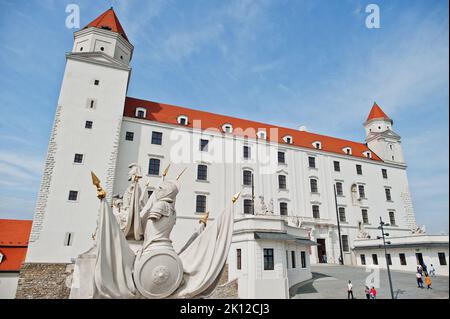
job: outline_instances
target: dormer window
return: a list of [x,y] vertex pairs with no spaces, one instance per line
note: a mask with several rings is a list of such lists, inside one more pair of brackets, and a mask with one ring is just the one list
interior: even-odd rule
[[226,133],[232,133],[233,129],[232,125],[230,124],[224,124],[222,127],[223,131]]
[[100,50],[103,51],[104,51],[104,47],[100,47]]
[[107,30],[111,31],[112,29],[108,26],[102,26],[101,29]]
[[311,144],[315,147],[314,148],[321,150],[319,149],[322,149],[322,145],[320,141],[316,141]]
[[265,130],[261,130],[257,132],[257,137],[260,139],[267,139],[267,135]]
[[136,108],[135,115],[138,118],[145,118],[146,116],[146,109],[144,108]]
[[183,115],[179,115],[181,116],[178,116],[177,120],[178,124],[186,126],[186,124],[187,126],[189,122],[188,121],[188,117]]
[[372,159],[372,155],[370,151],[367,151],[363,153],[364,155],[365,156],[370,159],[371,157]]
[[292,136],[286,135],[288,136],[283,137],[284,142],[288,144],[292,144],[293,143],[293,139]]
[[345,154],[350,155],[352,155],[352,149],[349,147],[345,147],[343,150]]

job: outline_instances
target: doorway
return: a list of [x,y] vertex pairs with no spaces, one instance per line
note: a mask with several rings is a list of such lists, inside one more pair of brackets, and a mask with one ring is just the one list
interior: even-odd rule
[[317,252],[319,263],[327,263],[326,249],[325,240],[326,239],[317,239],[317,244],[318,244],[317,248]]
[[424,264],[423,257],[422,253],[416,253],[415,256],[416,254],[416,258],[417,264],[423,266]]

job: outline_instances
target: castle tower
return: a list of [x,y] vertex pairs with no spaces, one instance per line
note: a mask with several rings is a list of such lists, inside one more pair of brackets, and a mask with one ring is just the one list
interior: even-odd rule
[[93,243],[92,236],[95,232],[99,202],[95,195],[95,190],[91,181],[90,172],[94,171],[101,180],[110,198],[112,193],[124,105],[131,69],[129,65],[133,51],[133,46],[129,41],[112,7],[75,34],[72,52],[66,54],[66,65],[48,149],[48,153],[37,202],[26,263],[34,264],[42,262],[60,264],[69,263],[74,258],[91,247]]
[[396,164],[405,165],[401,143],[401,137],[393,131],[393,120],[389,118],[375,102],[364,125],[366,133],[366,142],[369,148],[379,156],[384,162]]

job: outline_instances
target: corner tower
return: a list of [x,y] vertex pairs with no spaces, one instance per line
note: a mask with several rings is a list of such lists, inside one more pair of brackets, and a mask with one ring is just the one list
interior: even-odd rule
[[129,66],[133,51],[133,46],[129,41],[112,7],[75,34],[72,52],[66,54],[66,65],[55,115],[54,125],[51,134],[46,162],[36,206],[26,263],[35,264],[42,262],[60,264],[69,263],[81,253],[92,247],[93,240],[92,236],[96,229],[97,213],[99,204],[90,177],[90,171],[94,171],[100,179],[110,197],[112,193],[124,106],[131,70]]
[[378,105],[375,101],[364,125],[366,133],[366,142],[369,148],[377,154],[383,161],[396,164],[405,165],[401,143],[401,137],[393,131],[393,120],[388,117]]

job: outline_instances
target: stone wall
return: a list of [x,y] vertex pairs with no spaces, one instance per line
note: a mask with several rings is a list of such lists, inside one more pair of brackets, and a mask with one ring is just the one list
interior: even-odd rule
[[207,298],[210,299],[238,299],[238,284],[237,279],[233,280],[234,281],[229,282],[229,267],[227,263],[223,271],[220,279],[218,285],[211,295]]
[[69,297],[70,289],[66,283],[70,281],[73,268],[73,264],[54,264],[32,263],[25,263],[20,270],[19,279],[16,295],[16,299],[66,299]]

